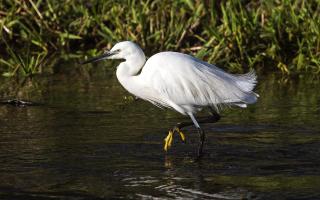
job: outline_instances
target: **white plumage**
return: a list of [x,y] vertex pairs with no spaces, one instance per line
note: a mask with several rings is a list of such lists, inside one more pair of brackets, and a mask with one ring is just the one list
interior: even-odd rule
[[154,103],[173,108],[183,114],[194,113],[203,107],[210,106],[218,109],[219,106],[228,105],[236,105],[242,107],[246,107],[246,104],[256,103],[257,95],[252,90],[256,83],[256,74],[252,71],[243,75],[233,75],[227,73],[213,65],[206,63],[191,56],[185,54],[174,52],[161,52],[148,59],[143,68],[139,76],[145,85],[144,87],[157,92],[157,97],[146,95],[144,98],[150,99]]
[[[230,74],[215,66],[185,54],[174,52],[162,52],[154,55],[147,60],[141,48],[133,42],[125,41],[116,44],[110,51],[106,52],[102,55],[84,62],[85,63],[106,59],[126,59],[117,68],[117,77],[122,86],[135,96],[148,101],[160,107],[168,107],[174,109],[184,115],[189,115],[198,130],[201,141],[198,152],[198,156],[201,155],[204,138],[204,132],[200,127],[194,116],[195,113],[203,108],[207,107],[214,108],[217,112],[223,105],[244,107],[257,101],[258,95],[252,91],[256,83],[256,76],[253,70],[246,74],[238,75]],[[172,139],[172,133],[176,131],[183,135],[180,130],[183,126],[178,125],[170,131],[166,139],[165,151],[171,145]],[[215,117],[216,122],[220,117]]]
[[194,114],[203,107],[212,107],[217,110],[224,105],[234,105],[242,107],[256,102],[258,95],[252,91],[256,83],[256,76],[254,71],[241,75],[232,75],[215,66],[188,55],[175,52],[163,52],[155,54],[146,61],[145,55],[139,46],[132,42],[127,41],[118,43],[112,48],[110,52],[118,52],[108,57],[110,59],[125,59],[126,61],[121,63],[117,69],[117,77],[121,84],[131,93],[136,96],[149,101],[158,106],[171,107],[183,115]]

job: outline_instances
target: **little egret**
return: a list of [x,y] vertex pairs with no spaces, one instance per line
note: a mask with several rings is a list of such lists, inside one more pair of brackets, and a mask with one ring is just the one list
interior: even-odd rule
[[[256,83],[256,76],[254,71],[240,75],[229,74],[213,65],[186,54],[175,52],[161,52],[154,55],[147,60],[143,51],[138,45],[130,41],[125,41],[115,44],[113,48],[99,56],[89,59],[81,64],[84,64],[106,59],[124,59],[117,68],[116,73],[117,78],[123,87],[132,94],[137,97],[146,100],[159,107],[167,107],[175,110],[183,115],[187,115],[191,118],[192,122],[178,123],[174,128],[169,130],[169,134],[164,141],[164,149],[166,152],[172,143],[174,133],[180,134],[182,141],[185,141],[185,137],[180,128],[194,124],[197,129],[199,136],[199,143],[197,151],[198,158],[202,155],[202,151],[205,138],[205,134],[199,124],[204,123],[215,122],[220,120],[219,109],[225,105],[230,106],[234,105],[244,108],[249,104],[254,104],[257,100],[258,94],[254,93],[253,90]],[[204,108],[208,108],[211,114],[210,117],[196,121],[195,114]]]

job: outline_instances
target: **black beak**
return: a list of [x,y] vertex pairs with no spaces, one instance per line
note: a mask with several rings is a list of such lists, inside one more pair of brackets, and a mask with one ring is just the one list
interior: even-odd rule
[[116,52],[112,52],[108,51],[104,53],[103,54],[89,59],[81,63],[81,64],[85,64],[98,61],[106,59],[111,56],[115,54],[116,54]]

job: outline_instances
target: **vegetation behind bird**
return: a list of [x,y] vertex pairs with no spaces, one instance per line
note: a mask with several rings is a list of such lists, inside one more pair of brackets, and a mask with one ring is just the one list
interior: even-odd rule
[[[320,1],[310,1],[298,0],[262,1],[258,2],[234,0],[230,1],[190,1],[186,0],[170,1],[137,1],[133,0],[121,1],[73,1],[59,2],[50,0],[26,1],[12,0],[14,1],[5,0],[0,2],[0,45],[7,48],[0,48],[0,70],[4,75],[11,76],[16,74],[29,75],[43,71],[35,69],[46,67],[40,62],[31,62],[23,61],[24,57],[30,57],[37,60],[39,55],[43,56],[62,49],[68,52],[79,53],[91,49],[90,54],[96,54],[105,47],[109,47],[117,41],[130,40],[137,42],[152,53],[164,50],[182,51],[225,67],[230,71],[241,72],[253,67],[264,70],[277,70],[286,74],[306,72],[320,73]],[[32,51],[26,54],[25,45]],[[11,56],[13,51],[17,56]],[[29,63],[22,66],[21,63]]]

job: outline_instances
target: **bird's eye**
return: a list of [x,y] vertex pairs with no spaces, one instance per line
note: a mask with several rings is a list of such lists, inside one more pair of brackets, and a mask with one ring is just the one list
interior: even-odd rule
[[119,49],[114,50],[115,53],[118,53],[122,50]]

